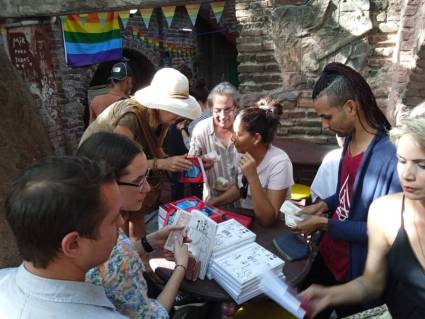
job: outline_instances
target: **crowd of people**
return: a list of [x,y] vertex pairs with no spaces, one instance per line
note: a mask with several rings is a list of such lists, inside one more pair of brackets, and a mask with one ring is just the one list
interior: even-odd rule
[[[151,288],[144,275],[146,254],[163,247],[170,233],[182,228],[169,226],[156,231],[147,232],[144,216],[158,208],[165,180],[170,177],[173,184],[173,200],[190,193],[201,197],[205,202],[222,207],[240,207],[252,210],[257,221],[265,227],[273,226],[280,217],[279,209],[290,196],[294,182],[292,162],[285,151],[273,145],[283,109],[281,104],[267,96],[251,107],[240,108],[238,90],[228,82],[219,83],[209,92],[203,80],[194,81],[186,69],[163,68],[156,72],[150,84],[131,95],[133,71],[126,62],[118,62],[111,70],[112,90],[103,96],[96,97],[90,105],[90,124],[84,133],[75,155],[48,158],[23,171],[13,182],[5,202],[7,220],[14,234],[23,262],[18,268],[0,269],[0,318],[17,318],[169,318],[187,269],[190,255],[187,244],[175,241],[174,248],[175,269],[162,290],[152,296]],[[335,133],[342,144],[331,159],[323,162],[312,185],[314,201],[299,212],[304,218],[292,231],[306,237],[321,231],[312,269],[300,287],[300,296],[309,317],[326,318],[347,316],[385,303],[393,318],[423,318],[425,312],[425,103],[418,105],[393,129],[378,105],[370,87],[358,72],[340,63],[329,63],[315,84],[312,95],[314,107],[325,128]],[[190,156],[200,157],[206,173],[202,189],[179,185],[174,174],[191,168]]]

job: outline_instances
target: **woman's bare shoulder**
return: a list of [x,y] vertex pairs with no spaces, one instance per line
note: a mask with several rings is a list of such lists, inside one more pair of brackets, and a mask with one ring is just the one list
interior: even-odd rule
[[397,232],[400,225],[400,219],[401,209],[402,203],[403,193],[397,193],[395,194],[387,195],[379,198],[374,201],[371,205],[369,210],[369,214],[368,221],[369,226],[376,227],[382,230],[386,235],[390,242],[392,242],[394,236]]

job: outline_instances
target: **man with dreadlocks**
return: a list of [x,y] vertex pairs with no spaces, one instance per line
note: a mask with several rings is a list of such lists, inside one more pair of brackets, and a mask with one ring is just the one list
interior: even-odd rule
[[[397,162],[395,146],[390,142],[387,134],[391,126],[378,106],[370,87],[362,76],[351,68],[339,63],[331,63],[326,66],[314,87],[312,96],[315,109],[322,121],[322,126],[345,138],[343,151],[339,167],[337,188],[334,195],[304,209],[298,213],[311,216],[298,224],[295,230],[300,233],[310,234],[318,230],[324,231],[319,246],[319,251],[305,285],[313,283],[328,285],[346,282],[361,275],[364,269],[367,252],[367,217],[369,207],[373,200],[384,195],[401,191],[401,188],[396,169]],[[362,308],[336,309],[339,316],[358,312]]]

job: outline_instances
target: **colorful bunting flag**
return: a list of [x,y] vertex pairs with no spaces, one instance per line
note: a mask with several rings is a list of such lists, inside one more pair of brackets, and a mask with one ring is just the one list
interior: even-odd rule
[[100,23],[98,14],[88,14],[86,23],[84,24],[74,16],[67,16],[66,19],[62,19],[64,40],[65,54],[67,65],[77,67],[101,63],[107,61],[122,59],[122,43],[118,18],[118,14],[114,12],[110,12],[105,15],[105,23]]
[[88,14],[80,14],[79,17],[80,17],[80,21],[82,25],[85,25],[87,21]]
[[189,4],[185,6],[192,23],[192,24],[194,27],[197,19],[197,18],[200,6],[200,4]]
[[96,14],[98,14],[99,21],[101,25],[104,25],[106,23],[107,15],[111,13],[102,13],[100,12]]
[[153,9],[151,8],[147,9],[141,9],[139,10],[144,22],[147,29],[149,28],[150,21]]
[[128,23],[130,12],[129,10],[124,10],[126,11],[119,11],[118,13],[122,23],[124,29],[126,28]]
[[168,27],[170,27],[175,13],[175,10],[176,6],[164,6],[166,7],[162,7],[162,10],[167,22]]
[[216,18],[217,23],[219,23],[222,16],[224,7],[225,5],[225,1],[220,1],[222,2],[214,2],[210,3],[211,7]]

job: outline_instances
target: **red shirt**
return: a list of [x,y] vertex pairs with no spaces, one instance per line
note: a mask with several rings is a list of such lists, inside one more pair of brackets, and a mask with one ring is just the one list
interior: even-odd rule
[[[341,172],[339,182],[340,189],[339,196],[339,204],[331,218],[336,220],[345,221],[349,216],[349,212],[351,204],[351,198],[354,181],[363,156],[363,152],[353,157],[351,155],[349,150],[347,150],[342,161]],[[348,277],[348,267],[349,263],[348,248],[348,241],[334,239],[326,232],[323,237],[319,247],[321,253],[327,266],[338,282],[345,282]]]

